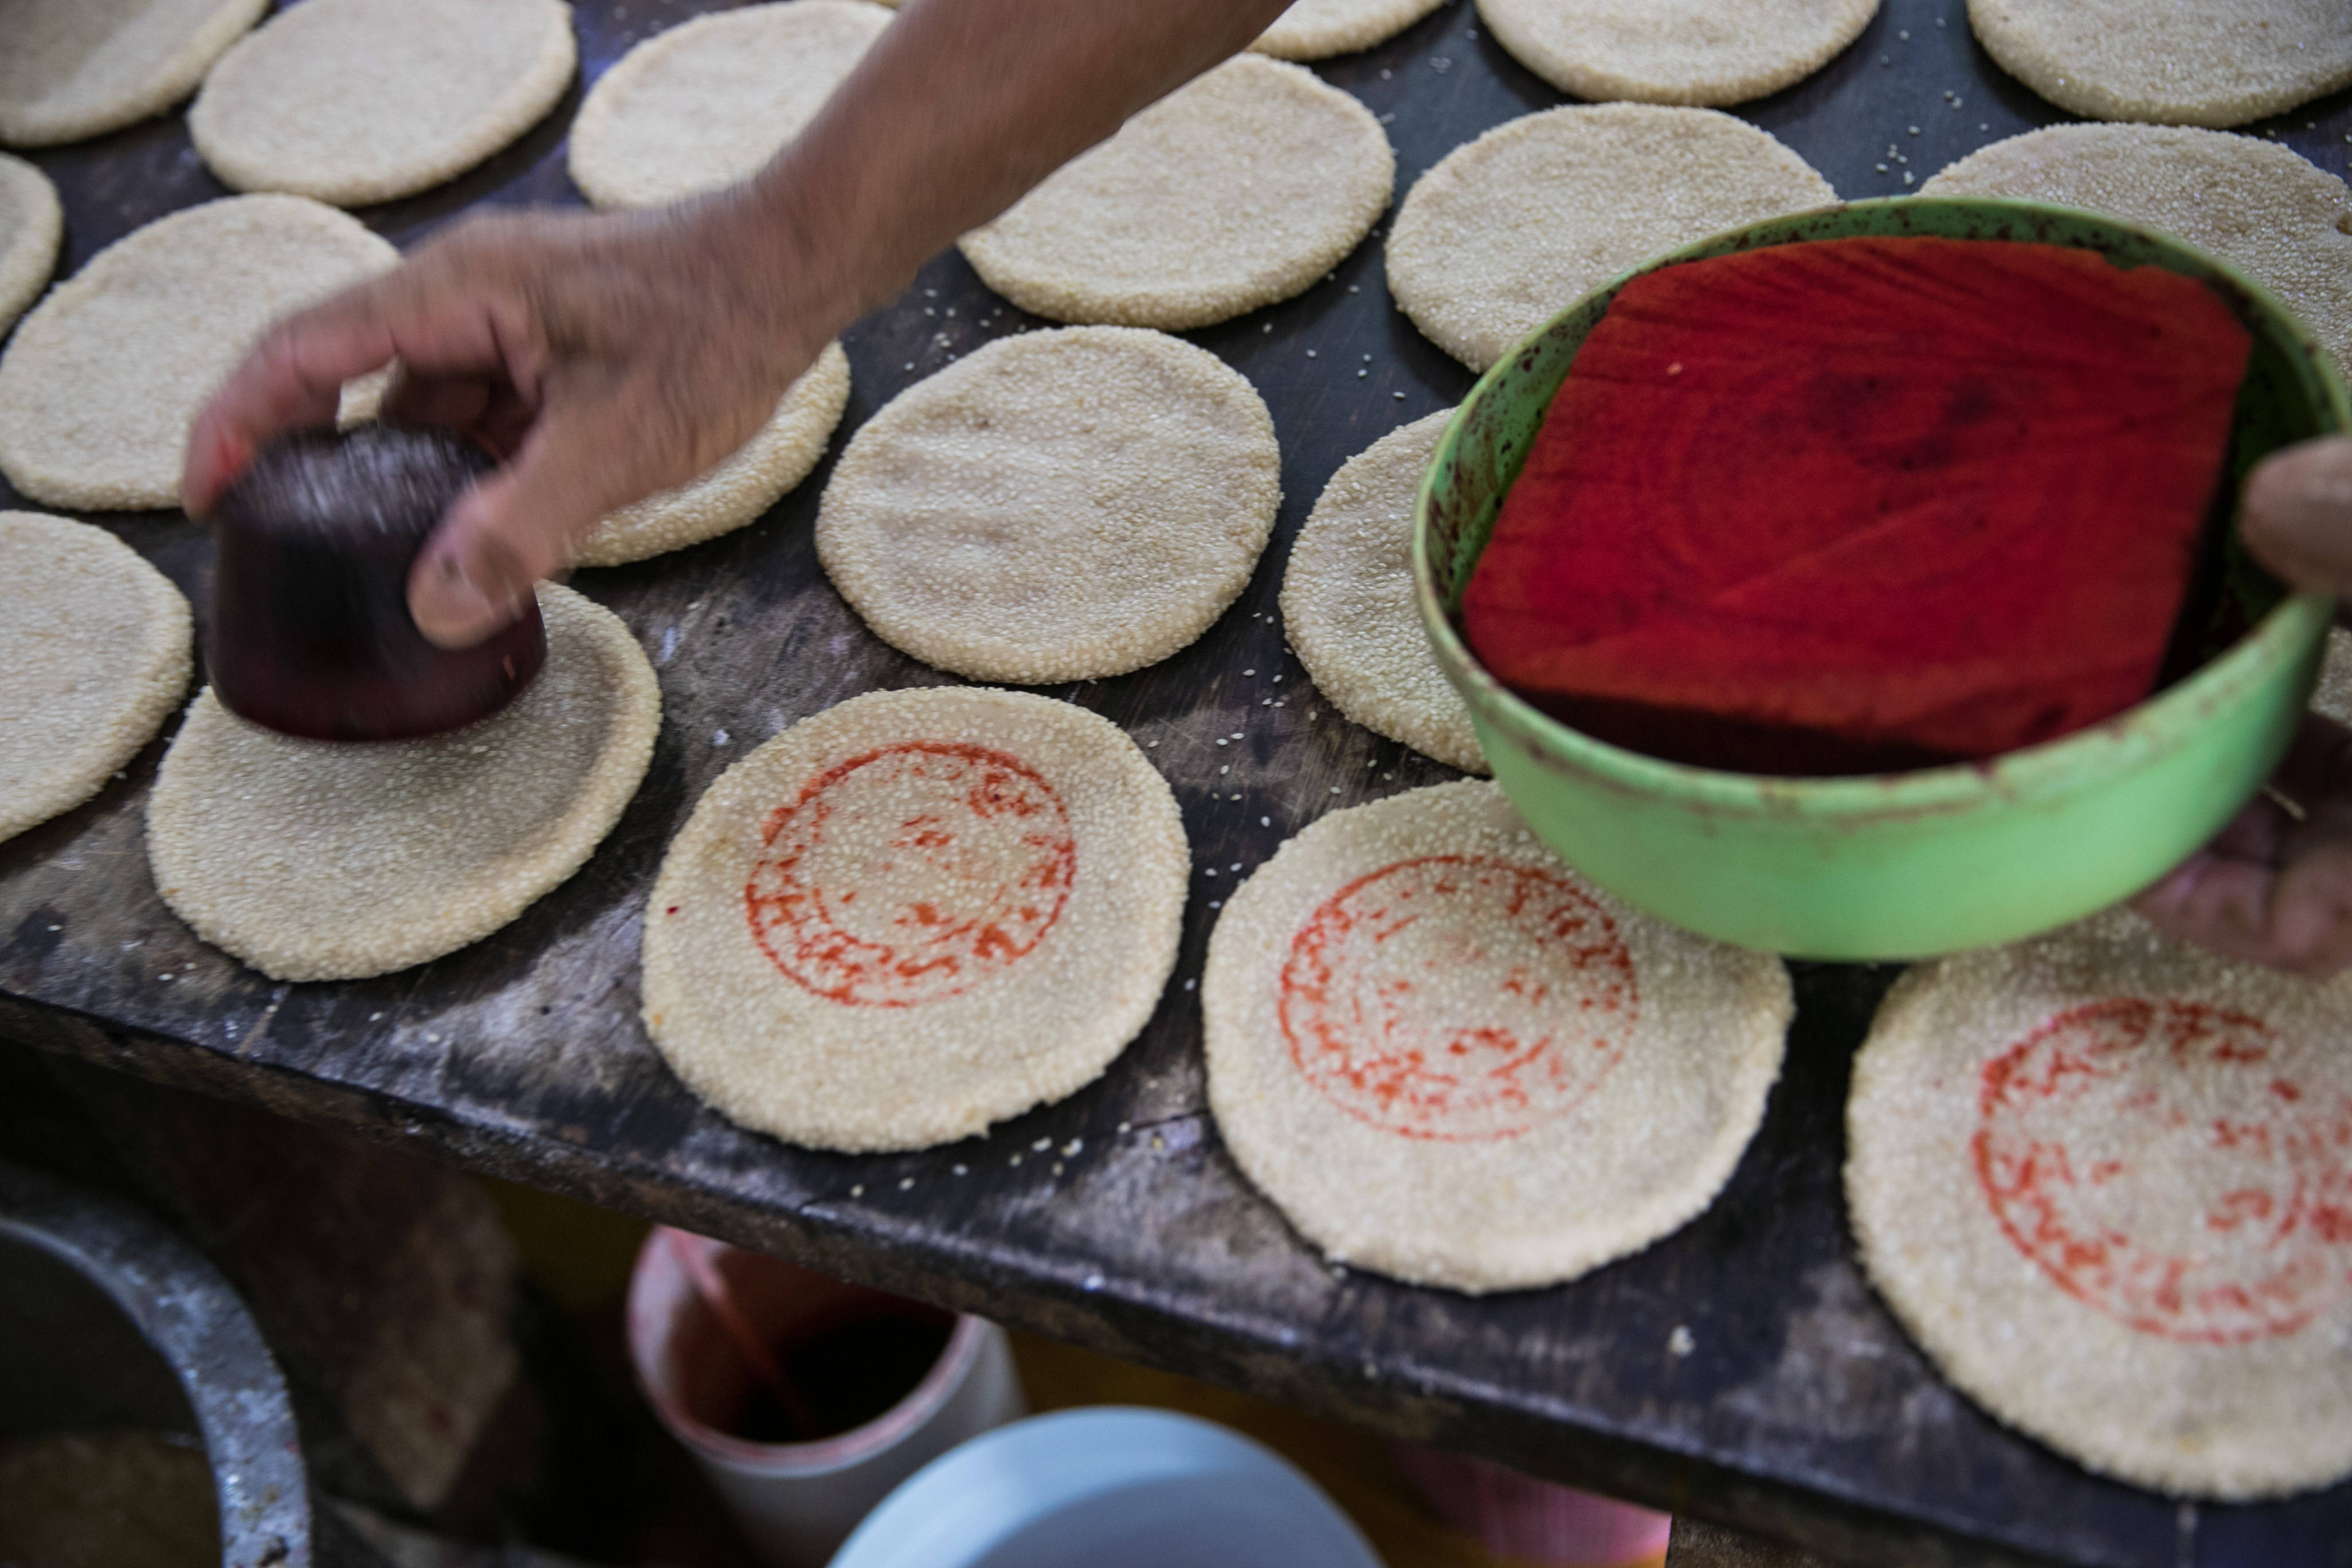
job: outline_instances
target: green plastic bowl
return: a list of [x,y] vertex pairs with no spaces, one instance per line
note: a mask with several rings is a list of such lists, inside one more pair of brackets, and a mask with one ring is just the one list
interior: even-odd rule
[[2221,611],[2252,628],[2185,679],[2114,720],[1991,762],[1868,776],[1799,780],[1696,768],[1638,754],[1571,729],[1512,695],[1470,655],[1453,617],[1501,505],[1579,346],[1627,280],[1660,268],[1769,246],[1845,237],[1923,236],[2063,245],[2094,250],[2126,267],[2158,266],[2211,287],[2254,334],[2230,458],[2233,484],[2264,453],[2302,437],[2352,427],[2345,387],[2309,333],[2263,288],[2178,241],[2090,213],[2021,202],[1906,198],[1860,202],[1733,229],[1653,261],[1575,302],[1482,377],[1444,433],[1417,498],[1412,553],[1417,601],[1438,660],[1463,697],[1496,778],[1537,834],[1571,866],[1631,902],[1685,927],[1741,946],[1820,959],[1876,960],[1920,957],[2023,938],[2109,906],[2146,887],[2207,841],[2263,784],[2292,740],[2315,676],[2333,606],[2325,595],[2286,595],[2229,540]]

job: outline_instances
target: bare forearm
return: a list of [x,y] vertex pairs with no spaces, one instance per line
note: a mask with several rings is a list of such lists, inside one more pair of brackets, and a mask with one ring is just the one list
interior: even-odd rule
[[904,288],[922,263],[967,230],[992,218],[1066,161],[1116,132],[1128,116],[1247,45],[1282,11],[1287,0],[910,0],[811,124],[714,218],[746,229],[745,238],[772,257],[794,315],[817,317],[827,337]]

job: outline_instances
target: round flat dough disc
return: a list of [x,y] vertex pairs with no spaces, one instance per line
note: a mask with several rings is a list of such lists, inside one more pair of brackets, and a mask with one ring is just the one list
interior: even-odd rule
[[1092,1082],[1151,1016],[1177,954],[1190,858],[1171,790],[1122,731],[1089,711],[1044,697],[982,689],[941,688],[866,694],[799,722],[730,768],[705,795],[667,853],[646,910],[643,971],[645,1022],[654,1040],[688,1086],[740,1123],[803,1145],[856,1152],[919,1148],[964,1137]]
[[288,192],[345,206],[385,201],[427,188],[471,167],[515,140],[552,109],[571,79],[577,59],[570,8],[561,0],[303,0],[240,41],[214,67],[187,117],[192,139],[204,161],[225,184],[238,190]]
[[100,134],[157,113],[194,90],[214,62],[266,12],[270,0],[8,0],[0,20],[8,46],[0,49],[0,141],[23,147],[53,144]]
[[163,898],[199,935],[279,981],[352,979],[404,969],[464,947],[497,931],[571,876],[616,822],[649,766],[661,704],[652,668],[624,623],[579,594],[542,584],[538,595],[549,637],[546,662],[534,682],[504,710],[463,730],[419,741],[349,744],[290,739],[228,713],[208,689],[195,700],[164,759],[147,810],[151,866]]
[[1117,135],[1066,164],[995,221],[965,236],[959,246],[985,283],[1025,310],[1058,321],[1188,330],[1223,321],[1304,291],[1357,247],[1391,199],[1394,157],[1377,118],[1353,97],[1297,66],[1246,53],[1223,64],[1131,118]]
[[90,525],[26,511],[0,511],[0,841],[88,800],[153,736],[184,694],[192,671],[191,606],[168,579],[110,533]]
[[845,353],[836,342],[826,346],[814,364],[791,385],[770,421],[730,457],[685,486],[650,497],[600,521],[575,548],[574,563],[585,566],[606,566],[638,561],[703,542],[751,522],[802,480],[818,462],[847,405],[851,371]]
[[569,164],[573,182],[598,206],[653,206],[729,185],[753,174],[805,125],[891,19],[891,12],[866,0],[786,0],[707,14],[657,35],[628,51],[588,92],[571,130]]
[[1350,720],[1455,768],[1484,774],[1489,771],[1463,703],[1434,658],[1416,607],[1411,567],[1411,534],[1415,491],[1454,411],[1446,409],[1393,431],[1343,465],[1328,482],[1291,551],[1279,599],[1286,635],[1317,689]]
[[1864,1265],[1890,1307],[1955,1384],[2000,1419],[2106,1475],[2168,1492],[2240,1500],[2323,1486],[2352,1471],[2352,980],[2315,984],[2164,940],[2137,916],[2119,910],[2031,942],[1915,967],[1889,992],[1855,1064],[1848,1115],[1847,1198]]
[[2077,114],[2095,118],[2225,128],[2274,114],[2352,84],[2352,21],[2340,0],[1969,0],[1969,16],[1974,34],[2000,66],[2046,100]]
[[1730,105],[1764,96],[1810,77],[1856,38],[1877,11],[1878,0],[1477,0],[1477,9],[1496,39],[1519,62],[1565,92],[1589,100],[1683,105]]
[[50,279],[62,237],[62,208],[54,186],[37,167],[22,160],[0,153],[0,338]]
[[819,559],[835,586],[882,639],[919,659],[972,679],[1034,685],[1120,674],[1160,660],[1197,639],[1244,588],[1270,533],[1279,501],[1280,456],[1270,415],[1249,382],[1208,352],[1160,333],[1118,327],[1037,331],[1000,339],[902,393],[856,433],[826,484],[815,529]]
[[2347,725],[2352,725],[2352,634],[2340,627],[2330,628],[2323,664],[2310,704],[2312,710]]
[[1258,52],[1289,60],[1311,60],[1367,49],[1395,36],[1444,5],[1446,0],[1296,0],[1251,46]]
[[1202,991],[1210,1100],[1222,1136],[1241,1167],[1305,1236],[1338,1260],[1407,1280],[1475,1292],[1536,1287],[1573,1278],[1672,1233],[1711,1204],[1759,1125],[1794,1005],[1781,961],[1711,942],[1641,914],[1575,876],[1536,840],[1495,784],[1471,781],[1414,791],[1325,816],[1286,844],[1233,896],[1212,936]]
[[1563,107],[1510,121],[1447,155],[1418,181],[1400,208],[1387,244],[1388,282],[1393,297],[1423,334],[1481,373],[1579,297],[1643,261],[1729,227],[1836,201],[1832,186],[1800,157],[1768,133],[1719,111],[1625,104]]
[[2051,127],[1995,142],[1947,167],[1920,186],[1922,195],[2012,197],[2091,209],[2170,233],[2246,272],[2277,295],[2314,331],[2344,372],[2352,374],[2352,189],[2286,148],[2242,135],[2185,128],[2073,124]]
[[89,510],[175,507],[188,426],[211,394],[274,318],[397,264],[395,248],[347,215],[305,198],[272,195],[227,198],[181,211],[144,226],[100,253],[24,318],[0,363],[0,468],[19,492],[47,504]]

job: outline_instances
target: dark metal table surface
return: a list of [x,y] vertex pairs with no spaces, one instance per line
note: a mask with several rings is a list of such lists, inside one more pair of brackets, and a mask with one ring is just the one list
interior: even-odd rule
[[[1275,609],[1288,542],[1335,468],[1393,426],[1456,402],[1473,380],[1391,307],[1382,284],[1381,226],[1329,279],[1286,303],[1190,336],[1245,373],[1268,401],[1284,447],[1278,533],[1239,602],[1194,647],[1137,675],[1055,689],[1150,741],[1181,802],[1198,867],[1177,976],[1148,1029],[1095,1087],[974,1140],[911,1155],[852,1158],[803,1151],[742,1131],[696,1101],[660,1062],[635,1016],[639,908],[670,835],[723,767],[793,721],[863,690],[948,679],[878,643],[828,587],[809,537],[828,463],[756,525],[692,550],[576,581],[629,622],[656,664],[667,710],[644,789],[585,869],[492,938],[428,965],[363,983],[277,985],[195,939],[160,902],[148,874],[141,819],[162,741],[89,805],[0,846],[0,1034],[389,1140],[1103,1349],[1875,1564],[2057,1561],[2141,1568],[2352,1563],[2352,1485],[2264,1507],[2194,1507],[2102,1480],[1995,1424],[1945,1385],[1878,1302],[1853,1261],[1838,1187],[1848,1061],[1892,970],[1799,965],[1799,1019],[1764,1127],[1720,1200],[1699,1220],[1641,1254],[1563,1287],[1478,1300],[1327,1268],[1237,1173],[1205,1111],[1195,981],[1222,894],[1316,815],[1454,775],[1337,717],[1284,651]],[[1889,0],[1860,42],[1809,81],[1738,112],[1780,135],[1850,196],[1888,195],[1985,142],[2064,117],[2000,73],[1971,41],[1960,0]],[[1563,101],[1486,37],[1467,0],[1455,0],[1385,47],[1315,68],[1379,112],[1398,151],[1400,192],[1450,150],[1505,119]],[[220,194],[175,114],[37,157],[65,195],[68,271],[141,223]],[[989,339],[1036,324],[987,293],[952,252],[846,338],[856,389],[834,449],[896,392]],[[431,193],[361,215],[404,247],[475,204],[578,203],[562,162],[577,88],[548,120],[488,164]],[[669,0],[581,0],[583,80],[694,5]],[[203,602],[210,544],[177,513],[97,517]],[[2341,175],[2352,153],[2352,93],[2257,127]]]

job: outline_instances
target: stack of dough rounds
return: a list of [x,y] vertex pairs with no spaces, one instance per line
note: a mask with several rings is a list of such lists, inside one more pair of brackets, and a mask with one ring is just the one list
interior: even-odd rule
[[235,717],[208,689],[194,702],[163,762],[148,808],[149,858],[161,895],[199,935],[279,981],[352,979],[402,969],[451,952],[497,931],[575,872],[620,816],[648,767],[660,715],[659,691],[649,663],[621,620],[574,592],[542,584],[538,595],[549,638],[545,665],[532,684],[505,710],[469,727],[429,739],[378,743],[328,743],[286,737]]
[[1391,200],[1395,160],[1379,121],[1362,103],[1298,66],[1245,54],[1228,61],[1131,118],[1115,137],[1067,163],[995,221],[962,237],[960,247],[985,283],[1026,310],[1058,321],[1186,330],[1209,325],[1300,293],[1355,248]]
[[1034,695],[952,688],[869,693],[797,723],[730,769],[704,796],[668,851],[646,910],[643,964],[645,1022],[654,1040],[687,1085],[740,1123],[804,1145],[855,1152],[909,1149],[951,1141],[1075,1091],[1098,1076],[1151,1016],[1177,954],[1190,858],[1171,789],[1121,730],[1083,709]]
[[1295,0],[1252,46],[1258,52],[1290,60],[1311,60],[1366,49],[1387,40],[1440,7],[1445,0]]
[[1291,550],[1279,600],[1286,637],[1318,689],[1352,721],[1452,766],[1477,773],[1489,772],[1463,703],[1434,658],[1418,613],[1411,571],[1411,534],[1415,492],[1453,412],[1448,409],[1393,431],[1342,466],[1327,486]]
[[660,205],[729,185],[751,175],[805,125],[891,19],[890,12],[866,0],[788,0],[707,14],[660,34],[632,49],[589,90],[571,131],[569,162],[572,179],[593,204],[605,207]]
[[818,462],[845,408],[850,390],[850,367],[840,344],[828,343],[814,365],[791,385],[769,422],[730,457],[685,486],[650,497],[600,521],[574,549],[575,565],[607,566],[637,561],[698,543],[750,523],[802,480]]
[[1829,182],[1769,134],[1717,110],[1614,104],[1546,110],[1507,122],[1450,153],[1418,181],[1400,208],[1387,247],[1389,286],[1397,301],[1424,335],[1481,373],[1580,296],[1643,261],[1729,227],[1836,201]]
[[273,195],[227,198],[175,213],[134,232],[99,254],[24,319],[0,363],[0,468],[19,492],[47,504],[81,509],[141,509],[175,506],[188,426],[205,402],[272,319],[395,265],[398,252],[348,215],[304,198]]
[[1922,195],[2012,197],[2091,209],[2172,234],[2242,269],[2273,292],[2314,331],[2345,374],[2352,375],[2352,190],[2286,148],[2245,136],[2195,129],[2147,126],[2059,125],[1992,143],[1945,169],[1921,185]]
[[1280,456],[1270,415],[1250,384],[1210,353],[1162,334],[1121,327],[1046,331],[1000,339],[898,395],[853,437],[824,489],[815,532],[820,561],[835,586],[881,638],[926,663],[978,679],[1033,685],[1121,674],[1164,658],[1200,637],[1246,584],[1278,510]]
[[1750,0],[1729,5],[1719,0],[1477,0],[1477,9],[1500,44],[1523,65],[1563,91],[1584,99],[1683,105],[1726,105],[1747,101],[1792,85],[1819,69],[1856,38],[1876,12],[1878,0]]
[[2325,1485],[2352,1471],[2352,979],[2315,984],[2174,943],[2120,910],[2039,940],[1920,965],[1888,994],[1855,1066],[1848,1118],[1847,1196],[1865,1266],[1894,1311],[1957,1385],[2001,1419],[2105,1474],[2168,1492],[2242,1500]]
[[191,672],[192,617],[187,602],[164,576],[109,532],[86,524],[31,512],[0,510],[0,841],[88,800],[152,737],[184,692]]
[[1969,0],[1969,19],[1978,39],[1999,65],[2052,103],[2089,118],[2229,127],[2285,110],[2352,83],[2352,18],[2341,0]]
[[570,9],[562,0],[304,0],[236,44],[214,68],[187,118],[197,152],[225,184],[246,191],[283,191],[347,206],[390,200],[445,181],[503,148],[547,113],[562,94],[577,64]]
[[6,46],[0,48],[0,141],[18,145],[47,145],[97,135],[157,113],[194,90],[214,62],[268,10],[269,0],[10,0],[0,18]]
[[1408,1280],[1477,1292],[1567,1280],[1673,1232],[1712,1203],[1759,1125],[1794,1006],[1786,971],[1777,958],[1725,947],[1652,920],[1580,879],[1537,842],[1495,784],[1464,781],[1328,815],[1286,845],[1234,895],[1212,937],[1202,994],[1210,1100],[1223,1138],[1243,1169],[1306,1236],[1336,1259]]
[[62,238],[62,209],[54,187],[37,166],[0,153],[0,338],[48,281]]

